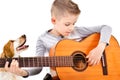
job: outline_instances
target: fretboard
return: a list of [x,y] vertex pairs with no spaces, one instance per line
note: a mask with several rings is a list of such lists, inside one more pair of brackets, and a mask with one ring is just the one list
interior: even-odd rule
[[6,59],[0,58],[0,67],[4,67],[6,61],[10,62],[11,64],[12,59],[14,59],[18,60],[19,66],[22,67],[70,67],[74,65],[73,62],[73,57],[71,56],[55,56],[53,57],[27,57],[13,58],[8,58]]

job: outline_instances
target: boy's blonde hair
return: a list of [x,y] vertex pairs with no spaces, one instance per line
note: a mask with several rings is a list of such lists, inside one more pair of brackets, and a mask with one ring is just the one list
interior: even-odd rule
[[59,18],[64,15],[66,14],[64,13],[70,13],[68,14],[76,15],[80,14],[81,11],[80,10],[77,4],[75,3],[71,0],[55,0],[52,5],[51,11],[51,15],[53,18],[53,16],[57,18]]

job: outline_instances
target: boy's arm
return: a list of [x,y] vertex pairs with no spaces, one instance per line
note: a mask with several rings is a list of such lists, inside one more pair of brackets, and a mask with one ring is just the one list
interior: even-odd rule
[[88,62],[90,66],[92,66],[98,64],[99,64],[99,63],[101,59],[102,54],[103,55],[104,50],[106,46],[106,43],[102,42],[98,44],[97,47],[90,51],[88,55],[85,57],[88,58]]
[[[9,63],[10,62],[6,62],[5,66],[5,70],[9,72],[13,73],[20,76],[23,76],[24,78],[32,75],[35,75],[41,72],[42,68],[42,67],[35,68],[37,67],[31,68],[20,68],[19,66],[19,62],[18,64],[17,60],[12,60],[11,65],[10,63],[10,67],[8,67]],[[38,40],[37,42],[36,55],[37,56],[43,56],[44,54],[42,53],[46,51],[43,50],[46,50],[42,47],[43,45],[41,41],[42,40]]]
[[100,25],[100,26],[86,27],[76,27],[76,31],[79,33],[77,33],[78,35],[81,34],[79,35],[85,37],[93,33],[97,33],[95,32],[100,33],[100,38],[99,42],[102,42],[109,43],[110,37],[111,37],[112,29],[110,26],[104,25]]
[[5,66],[5,70],[8,72],[10,72],[19,76],[28,76],[29,75],[28,72],[20,68],[19,67],[19,62],[18,64],[17,60],[13,59],[10,65],[10,67],[8,67],[9,63],[10,62],[6,62]]
[[97,48],[95,48],[89,52],[89,54],[87,56],[89,65],[93,65],[91,66],[98,64],[99,64],[100,61],[104,51],[107,44],[109,44],[109,42],[111,35],[112,30],[111,27],[104,25],[99,28],[102,28],[97,31],[100,33],[100,39],[98,45],[95,47]]
[[11,61],[10,67],[8,67],[9,63],[10,62],[6,62],[5,66],[5,70],[8,72],[10,72],[19,76],[23,76],[25,78],[29,76],[29,75],[33,75],[37,74],[41,72],[42,68],[29,68],[23,69],[19,67],[19,62],[18,64],[17,60],[12,60],[12,63]]
[[100,33],[100,39],[98,44],[97,47],[90,51],[86,58],[88,58],[88,61],[89,65],[94,65],[98,64],[101,58],[103,52],[107,44],[109,44],[110,36],[111,38],[112,28],[106,25],[101,25],[101,26],[87,27],[88,28],[84,27],[80,28],[79,33],[81,33],[84,37],[96,32],[99,33]]

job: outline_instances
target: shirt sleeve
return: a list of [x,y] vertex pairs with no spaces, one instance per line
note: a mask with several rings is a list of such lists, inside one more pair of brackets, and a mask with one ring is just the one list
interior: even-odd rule
[[109,43],[110,37],[111,37],[112,29],[110,26],[105,25],[101,25],[99,26],[85,27],[78,27],[76,28],[79,34],[80,33],[83,37],[84,35],[84,37],[89,35],[93,33],[100,33],[100,38],[99,42],[102,42]]
[[39,56],[44,56],[44,54],[46,50],[45,45],[44,47],[44,43],[41,38],[42,37],[39,37],[36,44],[36,54],[34,55]]

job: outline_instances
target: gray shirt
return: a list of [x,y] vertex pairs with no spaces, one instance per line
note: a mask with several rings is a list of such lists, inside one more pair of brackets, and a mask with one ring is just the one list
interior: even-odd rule
[[[102,42],[109,43],[110,38],[112,30],[112,28],[106,25],[99,25],[101,26],[86,27],[75,27],[71,34],[68,36],[66,37],[69,39],[79,39],[79,41],[83,39],[83,38],[88,36],[89,35],[93,33],[100,33],[100,38],[99,42]],[[40,36],[39,37],[37,41],[36,48],[36,56],[45,56],[45,54],[48,55],[49,53],[50,48],[56,44],[62,39],[64,38],[60,36],[51,35],[53,34],[49,33],[49,31],[47,31]],[[34,75],[39,73],[42,69],[41,66],[40,68],[36,68],[28,70],[29,74],[30,75]]]

